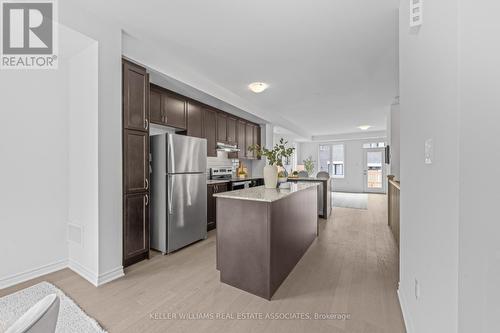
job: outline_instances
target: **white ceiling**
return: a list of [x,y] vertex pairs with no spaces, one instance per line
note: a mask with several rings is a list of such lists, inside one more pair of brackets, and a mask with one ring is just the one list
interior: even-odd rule
[[[184,0],[152,1],[88,0],[84,3],[120,24],[126,33],[148,42],[160,44],[179,60],[179,66],[192,69],[216,85],[226,89],[260,110],[278,115],[296,128],[311,136],[355,132],[357,126],[366,124],[374,126],[369,130],[384,130],[386,113],[396,93],[396,10],[399,0],[258,0],[246,1],[224,0]],[[247,84],[254,81],[263,81],[270,84],[270,88],[262,94],[254,94],[247,89]]]

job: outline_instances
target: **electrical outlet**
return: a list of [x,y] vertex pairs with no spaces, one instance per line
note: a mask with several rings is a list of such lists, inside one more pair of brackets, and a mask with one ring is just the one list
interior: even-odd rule
[[420,287],[419,283],[417,279],[415,279],[415,296],[416,300],[418,300],[420,296]]

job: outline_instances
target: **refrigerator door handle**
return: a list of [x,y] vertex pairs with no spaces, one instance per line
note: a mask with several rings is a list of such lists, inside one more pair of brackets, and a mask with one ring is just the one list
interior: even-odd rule
[[167,197],[168,203],[168,210],[169,214],[173,214],[172,205],[173,190],[174,184],[173,185],[174,179],[176,177],[173,177],[169,175],[168,178],[168,199]]

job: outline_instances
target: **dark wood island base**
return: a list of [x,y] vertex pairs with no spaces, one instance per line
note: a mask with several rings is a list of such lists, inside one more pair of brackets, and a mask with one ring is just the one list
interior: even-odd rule
[[317,205],[317,184],[310,183],[306,184],[291,184],[291,189],[267,189],[260,187],[217,194],[217,264],[220,271],[220,281],[253,294],[270,300],[273,295],[307,250],[317,236],[318,228]]

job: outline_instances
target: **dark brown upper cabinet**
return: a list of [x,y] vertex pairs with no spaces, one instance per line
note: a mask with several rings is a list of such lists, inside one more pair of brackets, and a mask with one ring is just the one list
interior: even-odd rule
[[152,88],[150,91],[150,121],[153,123],[159,124],[163,124],[164,122],[164,117],[162,109],[162,96],[161,92]]
[[162,96],[162,107],[164,115],[166,119],[165,124],[169,126],[181,129],[187,129],[186,104],[186,99],[176,94],[164,93]]
[[149,78],[145,69],[128,61],[123,60],[122,64],[123,76],[122,95],[123,93],[123,127],[125,128],[148,132],[149,122],[148,124],[149,112]]
[[128,222],[124,224],[123,235],[123,262],[124,266],[127,266],[141,260],[149,257],[149,202],[150,201],[148,193],[137,193],[135,194],[127,194],[124,198],[124,220]]
[[176,128],[182,130],[182,134],[190,136],[203,138],[207,139],[207,156],[217,157],[217,142],[236,144],[241,151],[227,154],[229,158],[242,158],[255,159],[254,153],[248,151],[248,147],[254,144],[260,144],[260,127],[257,125],[246,120],[211,107],[158,86],[151,84],[149,95],[149,116],[152,123]]
[[238,147],[240,150],[238,153],[238,158],[246,158],[247,156],[246,147],[247,149],[246,142],[246,124],[247,123],[242,120],[238,120],[237,123],[237,143]]
[[204,138],[203,119],[203,110],[202,106],[196,103],[189,101],[187,104],[187,135],[195,137]]
[[[229,144],[236,145],[238,146],[237,125],[238,119],[234,117],[228,115],[227,120],[227,141]],[[239,155],[238,156],[238,152],[230,152],[232,153],[228,153],[228,158],[233,159],[237,159]]]
[[[257,125],[256,127],[254,124],[253,129],[253,144],[256,145],[261,145],[261,130],[260,126]],[[256,158],[260,159],[260,157],[257,157],[254,153],[254,158]]]
[[228,143],[233,144],[237,143],[237,136],[236,131],[237,133],[237,119],[233,117],[229,116],[227,118],[227,137],[226,139]]
[[203,116],[204,135],[207,140],[207,155],[211,157],[217,157],[217,112],[214,110],[208,108],[204,108],[203,112],[204,118]]
[[219,112],[217,112],[217,141],[219,142],[223,142],[223,143],[227,142],[227,115],[223,113]]
[[248,123],[246,125],[246,136],[245,145],[246,157],[249,159],[254,159],[254,154],[253,152],[248,150],[248,148],[254,144],[254,136],[253,131],[254,127],[252,124]]
[[148,161],[149,149],[149,134],[146,132],[131,130],[124,130],[124,146],[123,148],[124,154],[123,158],[124,162],[124,189],[125,193],[131,193],[135,192],[148,191],[149,187],[149,165]]

